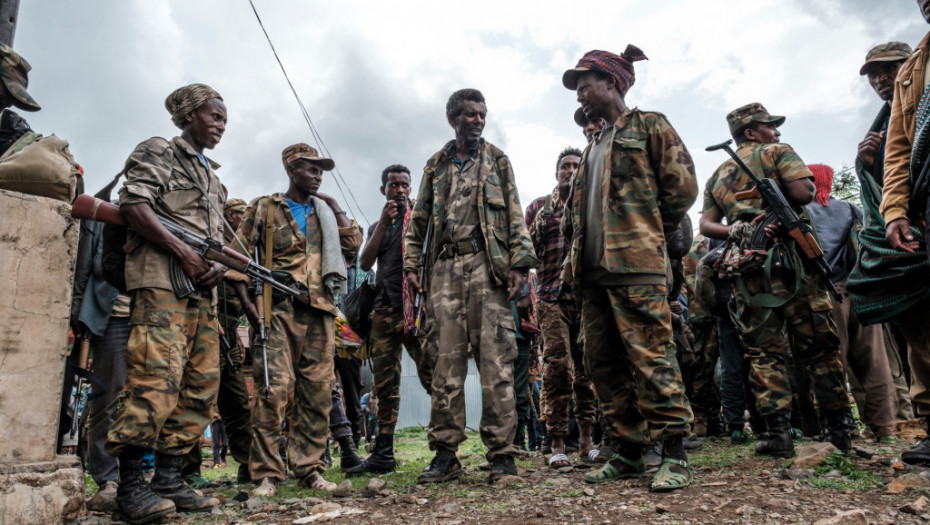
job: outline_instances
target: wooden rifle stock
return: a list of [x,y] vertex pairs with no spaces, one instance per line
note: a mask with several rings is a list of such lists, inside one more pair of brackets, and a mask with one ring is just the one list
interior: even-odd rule
[[802,251],[807,259],[815,259],[824,255],[824,253],[812,234],[808,232],[806,233],[797,228],[792,230],[788,230],[790,237],[795,241],[797,245]]
[[761,194],[756,187],[752,189],[741,191],[735,193],[734,198],[739,201],[744,200],[751,199],[755,199],[762,198]]

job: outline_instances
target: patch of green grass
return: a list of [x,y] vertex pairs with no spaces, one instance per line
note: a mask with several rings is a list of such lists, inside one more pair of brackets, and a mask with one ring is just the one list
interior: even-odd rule
[[569,498],[574,498],[579,497],[583,494],[582,490],[578,489],[574,490],[571,490],[563,492],[559,495],[562,497]]
[[695,468],[711,468],[716,469],[731,468],[745,463],[745,458],[752,455],[752,444],[736,445],[731,445],[729,442],[716,444],[712,444],[705,442],[705,446],[688,454],[688,459]]
[[[881,488],[885,483],[877,476],[861,469],[848,457],[837,454],[829,457],[815,468],[816,477],[803,481],[808,485],[817,489],[846,490],[866,491]],[[838,471],[844,476],[841,478],[827,478],[822,476],[834,470]]]

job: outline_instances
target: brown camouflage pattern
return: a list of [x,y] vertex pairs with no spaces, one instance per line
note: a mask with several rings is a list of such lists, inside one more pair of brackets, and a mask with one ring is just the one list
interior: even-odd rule
[[[512,168],[508,157],[494,145],[481,139],[477,156],[480,190],[477,196],[478,217],[486,253],[490,259],[491,285],[506,287],[508,272],[512,269],[526,269],[538,267],[538,263],[525,223]],[[416,271],[428,220],[433,222],[433,239],[443,238],[443,227],[447,218],[447,204],[454,196],[450,194],[451,174],[447,171],[455,141],[449,143],[427,161],[405,240],[404,271]],[[439,242],[431,242],[428,260],[430,267],[436,261],[439,250]]]
[[[729,225],[739,220],[749,221],[763,211],[764,204],[761,198],[737,200],[735,196],[736,192],[753,189],[755,184],[746,173],[741,170],[733,160],[729,159],[720,166],[708,180],[704,190],[703,212],[725,217]],[[736,153],[757,176],[774,180],[783,193],[788,183],[805,178],[813,178],[811,171],[790,145],[782,143],[763,144],[755,142],[745,142],[737,148]]]
[[581,319],[574,301],[560,301],[556,302],[538,301],[539,324],[543,340],[543,389],[546,397],[545,416],[548,435],[564,436],[568,433],[569,405],[574,399],[574,413],[576,421],[593,423],[596,417],[596,396],[594,387],[584,367],[584,347],[579,340]]
[[575,286],[581,282],[581,259],[586,227],[603,228],[605,247],[600,267],[614,274],[647,274],[667,276],[666,236],[674,234],[685,214],[696,198],[698,189],[693,162],[687,148],[663,114],[632,109],[620,116],[612,127],[606,129],[610,162],[604,162],[605,173],[602,178],[603,224],[585,225],[587,172],[590,145],[586,148],[568,200],[562,226],[563,232],[572,242],[563,275],[563,281]]
[[[332,293],[324,283],[322,275],[322,234],[317,213],[312,213],[307,219],[307,236],[301,231],[281,193],[254,199],[248,207],[236,235],[248,250],[247,256],[253,257],[254,246],[258,246],[262,257],[258,264],[266,265],[264,252],[266,224],[269,202],[274,202],[273,227],[273,249],[271,270],[286,272],[293,281],[301,285],[301,292],[306,291],[306,295],[302,295],[302,300],[308,300],[311,307],[334,315],[339,315]],[[356,222],[339,230],[342,254],[357,253],[362,243],[362,233]],[[226,277],[245,281],[244,276],[230,272]],[[237,242],[230,247],[242,254],[242,249]]]
[[283,422],[287,421],[287,457],[291,471],[296,477],[301,478],[314,471],[321,472],[326,468],[322,460],[329,428],[329,414],[332,406],[331,389],[334,379],[334,317],[329,314],[285,299],[273,307],[269,328],[269,336],[267,357],[271,392],[270,398],[266,399],[263,392],[264,370],[258,345],[253,366],[253,376],[256,389],[252,399],[252,441],[249,469],[252,480],[256,482],[267,477],[281,481],[285,480],[285,468],[278,449]]
[[517,428],[516,402],[513,381],[513,366],[518,354],[513,316],[505,289],[494,284],[486,252],[436,260],[429,278],[427,311],[434,313],[426,322],[425,347],[427,354],[437,356],[432,381],[432,408],[428,437],[431,450],[441,447],[454,450],[466,439],[465,424],[466,420],[464,386],[468,369],[469,344],[474,354],[482,390],[481,438],[487,449],[487,460],[502,454],[512,455],[518,450],[513,443]]
[[662,284],[611,287],[583,287],[582,331],[585,339],[585,364],[597,391],[609,434],[615,438],[629,443],[644,444],[649,441],[686,434],[692,419],[692,413],[680,372],[672,336],[671,314],[667,300],[667,287]]
[[209,298],[191,298],[177,299],[171,289],[143,288],[132,292],[130,323],[132,327],[126,351],[127,382],[119,396],[117,409],[105,445],[107,453],[116,457],[125,446],[147,447],[169,455],[182,455],[198,444],[206,426],[211,423],[219,383],[218,322]]
[[378,420],[380,434],[393,434],[397,421],[400,399],[400,393],[402,352],[405,347],[416,365],[420,383],[427,392],[431,391],[432,378],[434,365],[434,358],[426,352],[417,338],[404,336],[404,321],[403,308],[386,306],[374,309],[371,316],[370,356],[374,379],[374,387],[379,401],[376,416]]

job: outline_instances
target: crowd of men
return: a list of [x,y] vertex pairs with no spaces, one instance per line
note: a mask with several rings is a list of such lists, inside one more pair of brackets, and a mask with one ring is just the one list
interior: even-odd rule
[[[569,146],[556,156],[554,189],[522,208],[509,156],[482,137],[489,109],[481,91],[464,88],[452,94],[444,111],[455,136],[428,159],[415,196],[409,168],[395,163],[380,173],[385,205],[366,237],[335,198],[318,191],[333,162],[302,142],[282,149],[278,192],[251,200],[229,199],[214,162],[203,154],[220,144],[228,118],[222,95],[205,84],[186,85],[169,94],[164,104],[180,136],[145,140],[129,155],[122,173],[96,195],[107,202],[118,183],[118,207],[129,228],[120,284],[104,274],[110,249],[101,223],[82,223],[72,319],[75,335],[90,339],[95,372],[106,378],[106,393],[89,404],[87,468],[125,520],[143,524],[175,511],[206,511],[219,504],[184,481],[200,468],[199,438],[219,413],[242,481],[254,483],[253,495],[272,496],[288,475],[305,487],[330,491],[336,486],[325,478],[330,434],[339,443],[343,469],[348,476],[393,472],[403,347],[414,357],[420,382],[432,399],[427,445],[436,454],[417,482],[446,482],[462,475],[457,449],[465,439],[465,381],[470,359],[476,363],[482,392],[480,434],[487,451],[489,482],[514,474],[525,430],[545,435],[550,467],[570,466],[569,449],[576,446],[580,460],[601,464],[583,477],[593,484],[653,474],[648,488],[659,493],[688,487],[694,479],[686,451],[698,436],[728,434],[733,443],[745,443],[751,427],[757,455],[792,457],[797,434],[820,434],[844,453],[851,450],[851,394],[871,435],[880,442],[895,442],[895,421],[930,415],[930,265],[927,251],[930,174],[929,34],[914,49],[894,41],[869,49],[861,69],[883,106],[857,151],[855,169],[860,182],[862,210],[830,196],[835,172],[825,165],[807,165],[779,136],[784,119],[754,101],[725,115],[736,149],[706,182],[698,234],[692,242],[688,212],[700,191],[691,154],[664,114],[627,107],[626,98],[635,81],[635,63],[647,57],[633,44],[620,53],[591,50],[561,77],[580,105],[574,116],[588,142],[583,151]],[[353,289],[356,260],[362,272],[376,268],[369,348],[375,387],[368,403],[378,430],[369,458],[358,457],[360,408],[342,402],[334,383],[337,299]],[[166,229],[160,217],[224,245],[268,269],[279,289],[210,261]],[[827,269],[823,273],[758,192],[749,173],[773,181],[790,208],[815,230]],[[2,46],[3,108],[39,109],[26,90],[28,62]],[[249,400],[236,330],[245,315],[266,355],[253,361],[255,391]],[[542,402],[536,404],[528,374],[533,339],[542,344]],[[908,463],[930,463],[930,437],[902,455]],[[7,137],[16,123],[7,110],[0,124],[0,137]],[[340,378],[351,382],[359,362],[350,360]],[[923,16],[930,24],[930,0],[918,0]],[[181,294],[179,275],[193,285]]]

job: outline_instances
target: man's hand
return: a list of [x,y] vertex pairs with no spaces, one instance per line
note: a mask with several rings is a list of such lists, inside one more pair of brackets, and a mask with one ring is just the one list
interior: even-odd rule
[[684,314],[684,308],[681,302],[677,300],[672,300],[674,301],[669,301],[669,306],[672,313],[676,315],[680,316]]
[[511,269],[508,274],[508,299],[513,300],[522,289],[524,278],[522,271]]
[[418,276],[416,271],[408,271],[406,274],[409,286],[414,289],[418,293],[423,294],[424,291],[419,282]]
[[871,170],[874,164],[876,154],[880,151],[884,138],[883,133],[875,132],[869,132],[864,139],[858,146],[858,158],[862,161],[863,165],[866,169]]
[[[781,226],[781,222],[766,225],[765,230],[765,234],[768,239],[771,239],[777,237],[779,233],[779,229]],[[752,220],[752,225],[757,225],[761,223],[765,218],[767,216],[767,212],[762,212]]]
[[399,212],[397,208],[397,202],[394,200],[388,200],[383,208],[380,220],[380,224],[382,224],[386,227],[392,223],[395,218],[399,216]]
[[183,245],[180,256],[178,254],[178,259],[185,273],[193,284],[200,286],[200,280],[208,275],[213,269],[214,264],[206,260],[198,254],[191,248],[187,245]]
[[916,240],[911,232],[909,221],[905,218],[900,218],[891,222],[886,225],[886,240],[891,244],[893,248],[910,253],[914,253],[919,247],[919,241]]
[[209,266],[209,270],[195,281],[194,281],[197,287],[203,289],[210,289],[218,285],[228,269],[224,265],[211,261],[207,261]]

